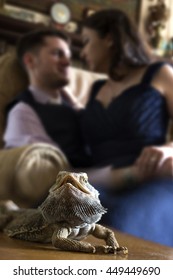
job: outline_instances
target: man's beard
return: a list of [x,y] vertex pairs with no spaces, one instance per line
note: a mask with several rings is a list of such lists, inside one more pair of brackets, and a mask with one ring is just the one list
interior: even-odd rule
[[55,80],[57,79],[52,80],[49,82],[49,86],[50,88],[55,89],[67,86],[68,85],[70,81],[69,82],[69,78],[63,78],[65,79],[60,78],[62,79],[59,79]]

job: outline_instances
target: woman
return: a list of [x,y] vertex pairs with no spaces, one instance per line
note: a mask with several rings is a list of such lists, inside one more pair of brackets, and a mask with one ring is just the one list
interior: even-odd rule
[[[172,142],[165,145],[169,119],[173,117],[173,70],[171,66],[163,62],[153,62],[135,27],[124,12],[116,9],[99,11],[87,18],[83,24],[82,35],[84,45],[80,56],[85,60],[92,71],[105,73],[109,76],[107,80],[98,81],[93,85],[89,101],[81,116],[81,125],[83,129],[83,135],[92,155],[94,167],[98,167],[98,176],[103,186],[100,190],[101,200],[108,209],[108,213],[103,222],[109,225],[138,236],[168,245],[173,245],[173,219],[169,216],[173,208],[173,155]],[[97,178],[89,174],[92,182],[98,182]],[[104,171],[99,173],[99,169]]]

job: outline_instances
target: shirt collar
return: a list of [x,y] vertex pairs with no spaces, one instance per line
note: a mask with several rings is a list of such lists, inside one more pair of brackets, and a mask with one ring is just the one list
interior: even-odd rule
[[40,103],[45,104],[49,102],[50,98],[46,93],[32,85],[31,86],[30,84],[29,89],[31,92],[35,100]]
[[31,92],[33,96],[36,101],[43,104],[52,103],[60,104],[62,100],[61,101],[61,97],[60,94],[57,98],[53,98],[47,94],[43,91],[39,89],[32,85],[31,86],[30,84],[29,89]]

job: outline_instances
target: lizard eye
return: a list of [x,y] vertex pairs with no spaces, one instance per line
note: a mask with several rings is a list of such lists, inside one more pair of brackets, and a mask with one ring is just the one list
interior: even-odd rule
[[80,182],[82,183],[86,183],[84,184],[88,183],[88,179],[87,175],[85,176],[80,176]]

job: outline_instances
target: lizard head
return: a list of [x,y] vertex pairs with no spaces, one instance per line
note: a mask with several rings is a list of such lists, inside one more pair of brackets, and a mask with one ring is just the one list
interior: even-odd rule
[[43,216],[47,221],[52,223],[59,222],[67,224],[71,226],[79,226],[82,224],[89,224],[96,223],[106,211],[101,204],[99,198],[99,194],[97,190],[88,182],[88,178],[87,174],[82,172],[78,173],[62,171],[58,173],[58,175],[55,184],[50,188],[48,197],[45,200],[40,207]]

